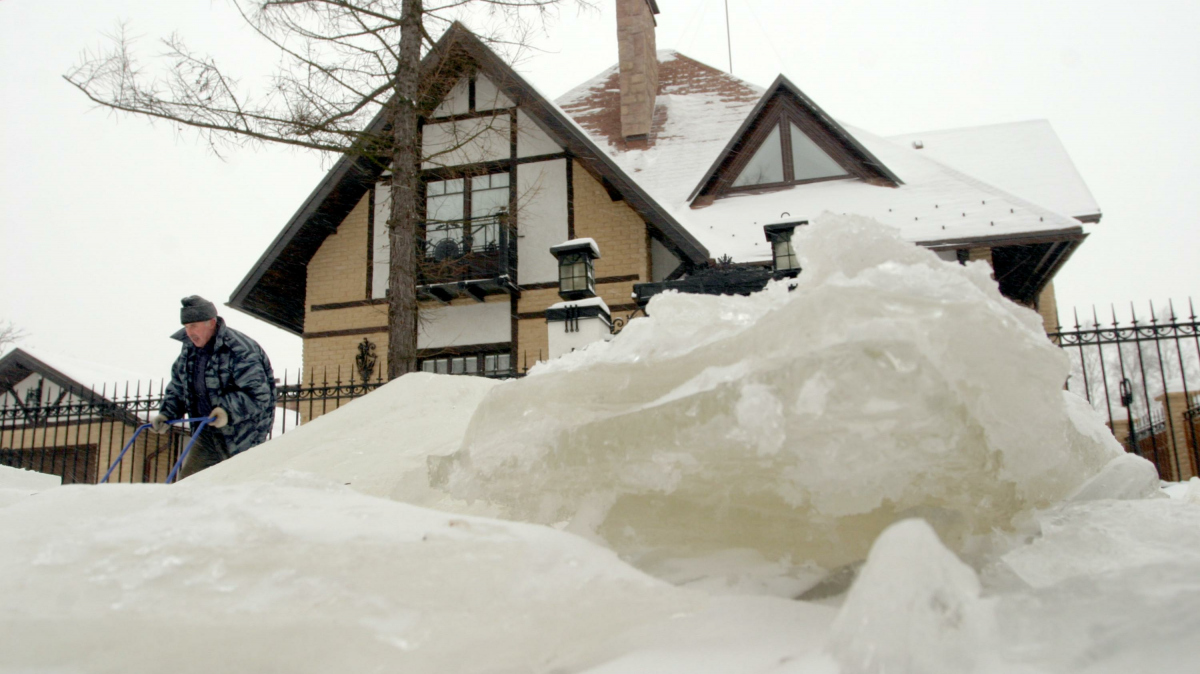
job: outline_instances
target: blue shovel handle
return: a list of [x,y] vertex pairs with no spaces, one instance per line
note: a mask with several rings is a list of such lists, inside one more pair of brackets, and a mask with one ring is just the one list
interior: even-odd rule
[[[167,424],[172,425],[188,422],[200,422],[184,451],[181,455],[167,479],[168,484],[172,482],[184,459],[194,443],[202,429],[207,425],[216,420],[215,416],[196,419],[184,418],[166,421]],[[116,459],[111,465],[99,483],[106,483],[113,472],[141,433],[145,430],[153,427],[153,423],[144,423],[137,428]]]

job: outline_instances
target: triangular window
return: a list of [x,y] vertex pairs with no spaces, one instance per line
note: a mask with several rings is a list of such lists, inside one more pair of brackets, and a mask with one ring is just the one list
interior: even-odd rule
[[822,150],[805,134],[799,129],[795,123],[789,122],[792,164],[795,181],[811,180],[846,175],[847,171]]
[[779,127],[775,126],[763,143],[735,179],[731,186],[738,187],[779,183],[784,181],[784,172],[783,155]]
[[792,119],[785,115],[779,115],[758,133],[762,139],[757,148],[737,173],[728,188],[734,189],[781,185],[846,177],[850,177],[850,172],[813,141]]

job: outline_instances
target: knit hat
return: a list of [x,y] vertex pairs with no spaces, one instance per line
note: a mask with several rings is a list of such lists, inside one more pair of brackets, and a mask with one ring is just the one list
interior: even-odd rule
[[182,299],[181,320],[183,324],[206,321],[217,317],[217,311],[215,305],[211,302],[199,296],[193,295]]

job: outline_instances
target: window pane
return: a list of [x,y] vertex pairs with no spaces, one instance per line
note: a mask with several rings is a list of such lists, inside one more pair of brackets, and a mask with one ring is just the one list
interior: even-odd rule
[[775,126],[757,151],[733,183],[735,187],[784,182],[783,168],[782,149],[780,138],[779,127]]
[[435,365],[434,361],[430,360],[426,360],[421,363],[421,368],[423,372],[435,372]]
[[452,361],[452,374],[461,374],[465,372],[466,366],[465,361],[467,360],[464,358],[453,358]]
[[479,358],[476,356],[470,356],[465,359],[465,372],[468,374],[474,374],[478,373]]
[[436,372],[440,374],[448,374],[448,366],[449,364],[447,359],[436,359]]
[[812,179],[846,175],[846,171],[822,150],[805,134],[793,123],[789,123],[793,165],[795,174],[794,179],[798,181]]
[[781,271],[795,269],[799,266],[791,241],[776,241],[773,245],[776,270]]
[[510,360],[510,353],[505,353],[498,356],[498,371],[503,372],[507,372],[511,369]]
[[[503,210],[507,210],[509,202],[509,191],[506,179],[502,185],[493,184],[491,187],[473,186],[472,195],[472,217],[480,217],[494,214]],[[484,176],[485,183],[488,176]]]
[[427,196],[426,213],[426,219],[432,221],[457,221],[463,219],[463,194],[452,194],[441,196]]
[[485,358],[485,374],[491,374],[495,372],[497,367],[497,355],[486,355]]
[[563,262],[560,266],[560,286],[563,291],[587,290],[590,285],[587,270],[587,265],[582,255],[577,256],[564,256]]

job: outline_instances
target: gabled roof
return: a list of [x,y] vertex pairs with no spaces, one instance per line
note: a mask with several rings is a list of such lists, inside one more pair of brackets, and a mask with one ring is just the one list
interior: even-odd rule
[[[139,381],[139,377],[63,356],[57,358],[69,361],[69,368],[74,376],[52,366],[22,348],[15,348],[0,359],[0,399],[9,394],[17,395],[15,387],[33,375],[39,376],[61,390],[63,394],[62,404],[83,402],[94,403],[103,403],[113,417],[130,424],[140,424],[143,420],[124,408],[106,405],[112,400],[104,393],[115,393],[119,382]],[[90,384],[82,383],[89,380]]]
[[[319,247],[382,174],[384,166],[368,158],[345,156],[340,158],[233,293],[228,304],[298,335],[303,332],[306,267]],[[696,263],[708,259],[708,252],[679,222],[595,144],[587,134],[557,106],[542,95],[464,26],[455,22],[422,61],[423,74],[436,71],[448,59],[461,54],[471,59],[479,70],[587,168],[620,195],[684,257]],[[382,111],[369,126],[372,133],[383,132],[386,126]]]
[[1079,241],[1084,233],[1077,219],[933,159],[932,155],[835,121],[809,100],[805,109],[817,110],[845,143],[857,147],[861,157],[892,176],[897,187],[885,187],[858,179],[831,180],[717,198],[713,204],[693,209],[694,197],[777,92],[798,98],[804,94],[782,77],[767,91],[672,51],[659,51],[660,88],[652,131],[644,143],[624,142],[615,123],[616,65],[557,100],[613,159],[632,176],[706,247],[713,259],[727,255],[737,262],[769,262],[770,252],[762,226],[783,221],[812,220],[825,211],[860,214],[897,227],[908,240],[930,246],[1011,245],[1021,242]]
[[900,179],[844,129],[784,76],[780,74],[750,112],[724,148],[689,195],[687,200],[692,201],[712,188],[722,167],[728,163],[745,145],[749,133],[775,100],[782,97],[788,97],[813,116],[818,124],[861,166],[894,186],[901,183]]
[[[149,381],[149,379],[139,374],[116,369],[105,365],[85,361],[63,354],[47,354],[40,352],[36,355],[25,349],[15,347],[0,359],[0,393],[9,392],[13,387],[33,374],[38,374],[59,387],[83,392],[99,388],[101,392],[110,391],[119,382]],[[47,364],[50,359],[58,363],[57,367]],[[105,399],[103,395],[97,394],[96,399]]]
[[1030,121],[904,134],[887,138],[900,145],[915,148],[919,145],[922,154],[1031,201],[1084,222],[1099,222],[1100,208],[1048,120]]

